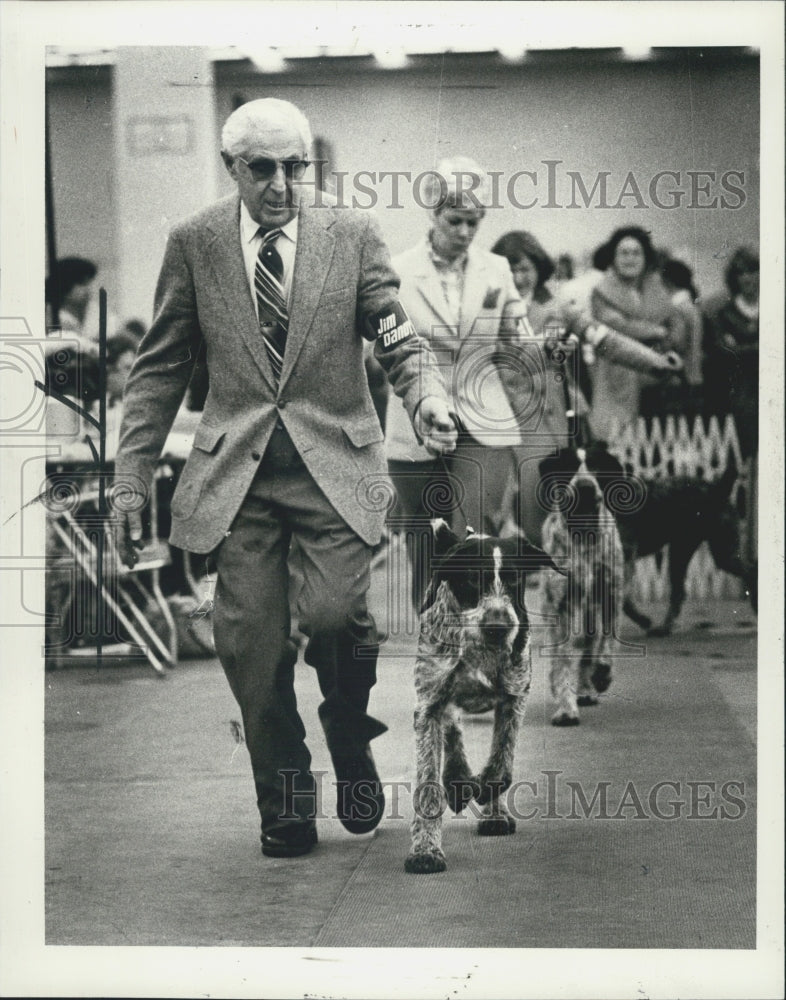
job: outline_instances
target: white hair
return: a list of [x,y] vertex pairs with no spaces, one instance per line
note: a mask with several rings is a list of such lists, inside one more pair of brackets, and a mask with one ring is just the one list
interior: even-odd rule
[[310,152],[312,137],[309,122],[303,113],[292,103],[274,98],[264,98],[248,102],[242,105],[231,114],[224,124],[221,135],[222,151],[231,156],[237,155],[247,146],[248,142],[272,127],[277,128],[283,126],[296,127],[303,142],[303,152],[307,157]]
[[429,173],[424,184],[424,196],[428,207],[436,211],[448,206],[466,209],[484,209],[490,200],[491,192],[491,181],[485,170],[469,157],[463,156],[453,156],[441,160],[434,171]]

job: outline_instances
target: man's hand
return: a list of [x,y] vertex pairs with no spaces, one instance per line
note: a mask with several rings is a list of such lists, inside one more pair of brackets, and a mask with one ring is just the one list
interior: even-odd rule
[[147,502],[148,494],[140,481],[133,483],[116,481],[111,494],[111,503],[114,515],[112,520],[113,528],[113,537],[116,549],[122,563],[132,570],[139,560],[139,550],[145,546],[142,537],[142,511]]
[[417,430],[430,454],[437,456],[451,452],[455,449],[457,441],[457,430],[445,401],[438,396],[427,396],[422,401],[417,411],[416,418]]

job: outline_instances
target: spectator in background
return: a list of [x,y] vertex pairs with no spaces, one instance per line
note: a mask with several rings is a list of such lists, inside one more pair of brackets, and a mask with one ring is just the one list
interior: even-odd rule
[[137,352],[138,342],[134,337],[124,333],[118,333],[107,341],[107,404],[110,409],[122,403],[123,391]]
[[722,417],[729,413],[733,414],[743,458],[754,455],[758,448],[758,373],[759,351],[759,257],[756,251],[742,246],[732,255],[725,272],[726,290],[711,297],[704,306],[703,369],[704,379],[705,413]]
[[536,326],[538,316],[543,315],[545,311],[542,307],[553,300],[553,295],[545,284],[555,272],[555,264],[533,234],[520,230],[509,232],[499,238],[491,249],[491,253],[507,258],[515,286],[527,311],[530,322]]
[[577,379],[577,366],[580,361],[579,340],[589,321],[589,313],[567,309],[555,299],[546,284],[554,271],[554,264],[537,239],[528,231],[512,231],[502,236],[492,247],[492,253],[506,258],[526,312],[529,328],[525,334],[534,341],[531,350],[539,353],[521,357],[522,363],[506,365],[503,380],[514,410],[522,415],[522,443],[514,447],[517,469],[514,484],[517,499],[511,513],[516,527],[522,529],[533,542],[539,543],[542,522],[547,512],[538,501],[539,462],[557,448],[566,446],[581,439],[580,422],[586,418],[588,408]]
[[[682,358],[687,344],[686,322],[684,316],[674,304],[657,270],[657,258],[649,236],[641,227],[631,226],[615,230],[605,245],[597,253],[598,262],[606,265],[604,275],[592,291],[591,307],[594,320],[631,340],[649,347],[664,355],[671,352]],[[641,373],[625,368],[605,357],[597,356],[592,367],[592,406],[589,419],[592,433],[597,438],[610,441],[639,416],[642,386],[647,381]]]
[[107,341],[107,364],[106,383],[107,405],[106,415],[107,429],[107,454],[112,456],[116,454],[122,411],[123,392],[137,353],[138,342],[131,335],[118,333]]
[[133,318],[124,321],[117,331],[118,335],[122,334],[132,338],[138,346],[147,331],[147,326],[139,319]]
[[678,308],[685,318],[687,337],[687,346],[683,357],[686,381],[693,386],[700,385],[702,380],[702,318],[700,309],[697,305],[698,293],[693,282],[693,273],[690,267],[680,260],[667,257],[661,267],[661,277],[674,305]]
[[[46,319],[47,331],[63,330],[65,340],[78,342],[80,350],[86,353],[97,353],[99,330],[99,310],[95,287],[98,268],[91,260],[79,257],[67,257],[57,260],[52,273],[46,278]],[[117,321],[114,314],[107,312],[107,335],[111,336],[117,329]],[[57,349],[57,338],[52,341],[52,351]]]
[[683,262],[664,253],[659,265],[660,276],[673,304],[681,315],[685,329],[685,345],[683,353],[684,377],[680,382],[673,380],[656,384],[645,384],[642,388],[641,412],[645,417],[660,416],[670,413],[693,416],[700,412],[701,404],[702,360],[702,319],[701,312],[696,302],[698,294],[693,282],[693,271]]
[[[607,249],[604,245],[595,250],[592,255],[590,265],[587,269],[569,280],[559,283],[556,289],[556,298],[561,309],[571,315],[585,315],[591,318],[591,298],[593,290],[602,279],[608,266]],[[592,396],[591,367],[594,363],[595,357],[594,345],[585,337],[581,343],[581,359],[578,367],[580,388],[585,399],[591,404]]]

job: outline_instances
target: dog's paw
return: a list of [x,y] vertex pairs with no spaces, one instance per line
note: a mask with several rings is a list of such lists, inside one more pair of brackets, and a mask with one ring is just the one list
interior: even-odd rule
[[444,854],[440,849],[428,852],[413,852],[406,858],[405,865],[405,872],[415,874],[427,874],[444,872],[447,867]]
[[514,818],[507,814],[503,814],[479,819],[477,831],[479,836],[506,836],[514,833],[516,828],[516,823]]
[[672,626],[665,623],[659,626],[654,626],[647,629],[647,635],[651,637],[665,637],[670,635],[672,631]]
[[461,813],[473,798],[477,799],[480,794],[480,786],[478,782],[468,777],[451,779],[443,776],[444,788],[449,808],[456,814]]
[[596,665],[591,678],[593,686],[598,693],[603,693],[611,686],[612,676],[611,666],[607,663],[600,662]]
[[599,698],[593,694],[585,694],[577,697],[577,704],[581,707],[586,707],[597,706],[599,703]]
[[566,711],[560,710],[552,717],[551,722],[552,725],[561,727],[570,726],[575,726],[581,724],[578,715],[570,713]]

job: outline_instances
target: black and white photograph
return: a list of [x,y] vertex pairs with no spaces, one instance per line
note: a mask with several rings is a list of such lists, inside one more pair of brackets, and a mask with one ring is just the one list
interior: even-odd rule
[[0,514],[2,730],[0,996],[336,998],[766,998],[783,996],[784,5],[777,2],[328,2],[324,0],[55,2],[2,3],[2,257],[0,269]]

